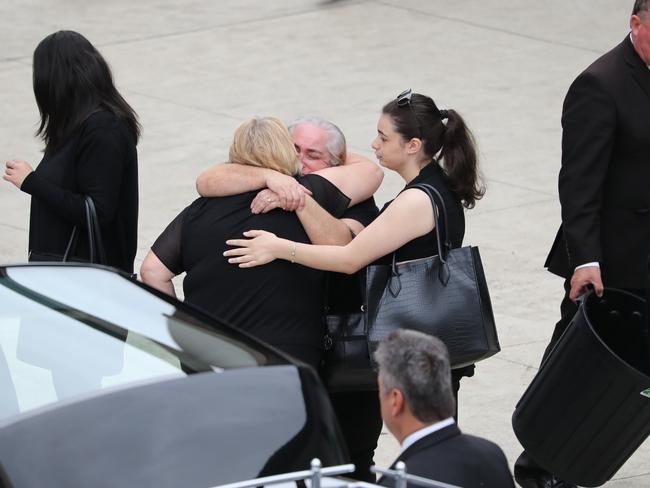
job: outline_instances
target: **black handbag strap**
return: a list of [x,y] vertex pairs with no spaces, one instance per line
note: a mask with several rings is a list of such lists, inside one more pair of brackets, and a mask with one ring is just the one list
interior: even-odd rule
[[[408,187],[405,189],[416,188],[422,190],[428,195],[431,201],[434,217],[434,228],[438,250],[438,254],[441,264],[439,274],[439,278],[442,284],[446,285],[449,280],[450,274],[447,262],[448,254],[452,247],[449,237],[448,226],[448,216],[446,207],[442,196],[436,188],[429,184],[425,183],[419,183]],[[396,257],[397,252],[395,250],[392,257],[392,276],[399,276],[397,268]],[[443,244],[440,227],[441,220],[444,227],[444,233],[445,239]],[[400,284],[396,294],[402,288]]]
[[[91,197],[86,195],[84,199],[85,227],[87,232],[89,253],[89,263],[107,264],[106,255],[96,210],[94,203]],[[62,262],[66,262],[71,258],[71,254],[78,238],[78,226],[74,226],[63,256]]]
[[[443,262],[446,260],[448,254],[452,247],[452,245],[449,239],[448,224],[448,215],[443,198],[436,188],[426,183],[420,183],[406,188],[407,189],[416,188],[425,192],[429,197],[431,201],[434,214],[434,228],[438,248],[438,252]],[[444,234],[445,238],[444,243],[444,247],[441,245],[442,241],[440,234],[440,223],[441,217],[444,228]],[[396,252],[393,252],[393,264],[394,266]]]
[[71,234],[62,259],[63,262],[67,262],[69,260],[71,251],[75,245],[77,237],[77,226],[74,226],[72,230]]
[[[452,247],[449,237],[448,214],[443,197],[437,189],[431,185],[426,183],[422,183],[411,186],[411,188],[418,188],[424,191],[429,197],[431,201],[434,213],[435,228],[436,234],[436,239],[438,247],[438,251],[442,258],[446,259],[448,254]],[[440,225],[441,219],[444,230],[444,245],[441,246],[442,239],[440,235]]]
[[92,263],[107,264],[106,256],[98,218],[94,202],[90,196],[86,195],[85,197],[86,223],[88,234],[90,253],[90,259]]

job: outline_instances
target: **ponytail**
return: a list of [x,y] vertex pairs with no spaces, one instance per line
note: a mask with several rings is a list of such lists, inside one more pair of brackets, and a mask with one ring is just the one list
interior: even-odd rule
[[466,125],[462,117],[453,109],[440,111],[443,118],[447,118],[446,128],[443,134],[443,147],[441,156],[443,169],[449,180],[451,188],[461,200],[464,207],[470,209],[474,207],[477,200],[481,199],[485,193],[485,189],[480,180],[476,148],[474,137]]
[[475,141],[461,116],[454,110],[440,110],[430,97],[408,91],[389,102],[383,107],[382,112],[391,117],[395,130],[406,140],[421,138],[425,155],[432,159],[440,152],[441,167],[447,176],[450,186],[466,208],[473,208],[486,191],[480,181]]

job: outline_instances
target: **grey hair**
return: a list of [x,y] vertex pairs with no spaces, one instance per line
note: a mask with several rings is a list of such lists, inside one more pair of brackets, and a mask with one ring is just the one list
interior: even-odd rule
[[450,363],[446,346],[439,339],[414,330],[398,329],[390,334],[381,342],[374,355],[379,367],[379,372],[385,391],[396,389],[401,391],[412,414],[421,422],[432,422],[453,416],[455,408],[455,400],[452,392]]
[[338,126],[324,119],[317,117],[300,117],[291,123],[287,128],[292,135],[294,129],[303,124],[310,124],[325,130],[328,136],[326,146],[329,156],[329,160],[330,166],[337,166],[344,163],[347,151],[346,140],[344,135]]
[[637,15],[639,16],[647,14],[650,10],[650,0],[636,0],[633,8],[632,15]]

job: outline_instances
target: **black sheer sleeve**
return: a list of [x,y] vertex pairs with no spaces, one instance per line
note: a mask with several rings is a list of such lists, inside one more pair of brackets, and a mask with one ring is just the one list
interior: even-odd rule
[[319,175],[313,174],[298,177],[300,183],[312,192],[312,196],[317,203],[333,216],[340,219],[346,211],[351,200],[334,185],[326,179]]
[[342,217],[343,218],[355,220],[365,227],[367,226],[378,216],[379,212],[373,197],[372,197],[355,205],[346,210]]
[[160,260],[170,271],[176,275],[180,274],[184,271],[182,255],[182,230],[183,222],[190,207],[187,207],[170,223],[156,240],[151,248],[152,250]]

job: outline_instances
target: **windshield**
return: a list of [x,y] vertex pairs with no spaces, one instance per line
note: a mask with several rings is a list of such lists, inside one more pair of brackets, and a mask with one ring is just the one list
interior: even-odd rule
[[161,298],[123,276],[105,269],[84,266],[38,265],[4,268],[0,273],[0,420],[44,405],[111,387],[208,371],[220,372],[224,369],[283,363],[280,359],[232,329],[214,322],[209,324],[178,302]]

